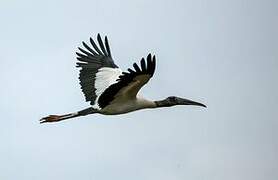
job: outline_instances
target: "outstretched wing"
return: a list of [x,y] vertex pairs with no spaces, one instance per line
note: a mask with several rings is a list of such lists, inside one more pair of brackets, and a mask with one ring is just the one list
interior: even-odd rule
[[140,62],[141,68],[135,63],[133,64],[134,70],[133,70],[129,68],[127,72],[122,72],[122,74],[118,78],[116,83],[110,85],[100,96],[98,100],[98,104],[102,109],[115,99],[120,98],[131,98],[129,99],[135,98],[138,92],[149,80],[153,75],[155,70],[156,62],[155,56],[152,57],[150,53],[147,57],[147,62],[143,57]]
[[79,78],[82,91],[84,93],[86,101],[90,101],[90,105],[95,105],[95,108],[99,108],[98,104],[96,103],[98,98],[104,91],[107,88],[112,84],[116,82],[116,81],[122,73],[122,72],[114,62],[111,53],[107,37],[105,35],[105,42],[104,44],[99,33],[97,39],[99,45],[98,47],[92,38],[90,38],[91,47],[84,42],[82,42],[85,49],[79,48],[80,52],[76,52],[78,61],[77,63],[77,67],[81,67],[79,75]]

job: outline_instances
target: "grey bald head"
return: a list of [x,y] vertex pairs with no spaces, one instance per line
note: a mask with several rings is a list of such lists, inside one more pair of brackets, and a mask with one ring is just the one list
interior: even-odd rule
[[203,104],[198,102],[187,99],[182,98],[174,96],[170,96],[163,100],[159,101],[155,101],[155,103],[157,106],[158,107],[168,107],[178,105],[190,105],[206,107],[207,106]]

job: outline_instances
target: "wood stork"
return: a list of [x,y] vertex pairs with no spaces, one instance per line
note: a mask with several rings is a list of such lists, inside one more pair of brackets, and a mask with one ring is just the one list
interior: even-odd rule
[[105,41],[103,42],[100,35],[98,33],[97,38],[99,46],[97,46],[94,40],[90,38],[91,47],[84,42],[82,42],[84,48],[78,48],[80,52],[76,52],[78,61],[76,66],[80,68],[79,78],[82,91],[84,93],[86,101],[90,101],[91,107],[85,109],[77,112],[63,115],[50,115],[41,119],[40,118],[40,123],[56,122],[80,116],[96,113],[107,115],[113,115],[126,113],[141,109],[151,108],[168,107],[176,105],[193,105],[206,107],[204,104],[179,97],[171,96],[163,100],[155,101],[148,100],[138,96],[138,91],[148,82],[155,72],[156,58],[149,53],[146,59],[142,58],[139,65],[135,63],[133,65],[134,70],[129,68],[125,73],[114,63],[111,53],[107,37],[105,35]]

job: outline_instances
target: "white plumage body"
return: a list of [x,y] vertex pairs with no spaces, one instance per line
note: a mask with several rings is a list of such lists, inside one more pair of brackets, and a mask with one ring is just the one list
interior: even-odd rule
[[117,98],[104,108],[99,111],[102,114],[109,115],[113,115],[126,113],[134,111],[141,109],[151,108],[155,108],[156,106],[154,102],[152,101],[147,100],[143,98],[139,98],[139,97],[131,99],[129,98],[124,98],[124,96],[120,97],[122,98]]

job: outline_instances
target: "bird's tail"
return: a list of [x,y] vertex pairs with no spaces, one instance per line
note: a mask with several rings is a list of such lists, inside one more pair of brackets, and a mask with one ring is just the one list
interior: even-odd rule
[[44,117],[40,119],[40,123],[48,123],[61,121],[66,119],[73,118],[79,116],[81,116],[77,113],[69,113],[71,114],[59,115],[50,115],[46,117]]

